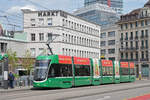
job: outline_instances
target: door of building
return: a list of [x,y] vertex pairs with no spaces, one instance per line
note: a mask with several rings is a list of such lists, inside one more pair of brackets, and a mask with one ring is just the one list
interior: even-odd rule
[[139,75],[139,67],[140,66],[136,65],[136,76],[138,79]]
[[147,64],[143,65],[142,66],[142,77],[149,77],[149,65]]

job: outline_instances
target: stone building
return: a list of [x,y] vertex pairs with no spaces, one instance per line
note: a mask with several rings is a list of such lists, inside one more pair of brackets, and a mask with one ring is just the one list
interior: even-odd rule
[[59,10],[36,11],[33,11],[26,9],[27,10],[23,10],[24,20],[24,32],[28,33],[27,34],[27,39],[28,43],[27,45],[27,49],[29,49],[34,57],[38,56],[43,50],[48,49],[46,45],[46,41],[48,40],[52,40],[55,34],[60,35],[56,37],[56,39],[50,45],[54,53],[54,54],[58,54],[70,56],[85,57],[95,58],[99,58],[100,56],[100,47],[99,42],[100,44],[100,37],[99,39],[100,33],[100,29],[101,27],[97,24],[87,21],[78,17],[63,11]]
[[118,22],[119,27],[120,43],[120,50],[119,52],[120,56],[120,60],[123,61],[134,61],[136,66],[136,72],[137,78],[140,72],[144,78],[145,76],[146,78],[150,77],[150,41],[150,0],[143,6],[145,7],[138,9],[136,9],[127,14],[121,16],[121,18]]

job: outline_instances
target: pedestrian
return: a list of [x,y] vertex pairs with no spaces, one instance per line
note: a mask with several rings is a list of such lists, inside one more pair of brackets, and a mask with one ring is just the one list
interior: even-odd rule
[[14,88],[14,83],[13,85],[14,81],[14,77],[15,78],[12,72],[10,72],[8,76],[9,84],[10,88]]

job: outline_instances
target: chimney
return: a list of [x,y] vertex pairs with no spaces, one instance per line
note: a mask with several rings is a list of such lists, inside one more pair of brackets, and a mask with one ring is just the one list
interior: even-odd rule
[[107,0],[107,3],[110,8],[111,6],[111,0]]

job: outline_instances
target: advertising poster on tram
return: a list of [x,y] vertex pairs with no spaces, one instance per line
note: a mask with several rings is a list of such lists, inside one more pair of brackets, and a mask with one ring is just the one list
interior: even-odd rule
[[119,78],[120,77],[119,70],[119,61],[114,61],[115,71],[115,78]]
[[59,63],[64,64],[72,64],[72,58],[69,56],[64,56],[60,55],[58,56],[59,58]]
[[94,78],[99,78],[100,76],[100,71],[99,64],[99,60],[97,59],[93,59],[93,66],[94,74]]
[[113,67],[113,64],[111,60],[101,60],[102,66],[103,67]]
[[130,68],[134,68],[134,62],[130,62],[129,64]]

